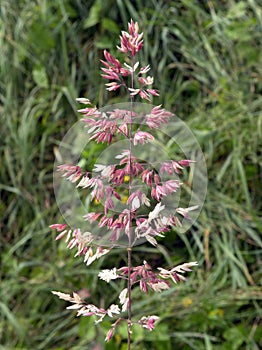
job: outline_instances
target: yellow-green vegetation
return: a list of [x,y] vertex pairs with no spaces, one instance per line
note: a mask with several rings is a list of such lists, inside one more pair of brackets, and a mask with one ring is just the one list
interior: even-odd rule
[[[163,319],[153,332],[134,329],[132,349],[169,350],[174,349],[193,350],[257,350],[262,347],[261,308],[261,275],[262,141],[262,84],[261,80],[262,56],[262,6],[259,0],[238,1],[162,0],[53,1],[39,0],[0,0],[0,97],[1,135],[0,152],[1,228],[0,247],[0,349],[72,350],[93,349],[126,349],[126,330],[121,328],[110,344],[104,345],[104,329],[94,326],[93,320],[85,318],[77,319],[51,294],[50,290],[80,290],[91,298],[93,303],[101,306],[114,302],[118,294],[117,285],[114,293],[96,278],[100,267],[121,264],[121,252],[117,250],[88,269],[80,259],[74,259],[63,243],[56,243],[48,226],[60,218],[53,192],[52,178],[54,155],[62,137],[73,123],[80,119],[76,112],[75,98],[84,95],[99,106],[122,101],[120,94],[106,93],[99,69],[104,47],[116,55],[116,37],[131,18],[138,22],[146,38],[141,60],[151,64],[160,96],[153,101],[176,113],[194,132],[206,156],[209,180],[207,197],[201,216],[189,232],[183,234],[175,233],[168,235],[165,248],[161,247],[162,255],[149,246],[135,248],[138,262],[145,257],[152,263],[160,260],[168,266],[190,260],[199,262],[200,266],[192,273],[187,282],[160,294],[142,299],[138,292],[133,308],[137,315],[156,313]],[[94,158],[100,146],[93,146],[89,151],[89,157]]]

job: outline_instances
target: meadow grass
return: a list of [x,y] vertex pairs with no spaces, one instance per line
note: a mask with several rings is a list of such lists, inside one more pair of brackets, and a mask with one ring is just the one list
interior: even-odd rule
[[[87,289],[94,304],[104,305],[113,301],[118,294],[117,287],[112,294],[105,292],[104,284],[96,279],[100,266],[118,265],[123,259],[118,250],[87,269],[80,259],[74,259],[63,243],[57,244],[48,226],[60,218],[53,193],[52,176],[55,153],[60,141],[72,124],[77,121],[75,98],[83,95],[101,106],[121,101],[121,95],[105,94],[98,64],[104,47],[115,53],[118,32],[125,28],[131,17],[138,22],[144,33],[145,44],[141,61],[150,63],[161,96],[153,102],[174,111],[193,131],[204,152],[208,169],[209,184],[205,206],[196,224],[185,234],[175,232],[169,236],[165,247],[160,244],[160,254],[150,246],[136,247],[135,258],[138,262],[145,258],[156,263],[161,259],[168,266],[190,259],[199,260],[200,266],[185,283],[161,294],[143,298],[138,294],[134,309],[137,315],[155,313],[163,319],[154,332],[148,333],[135,329],[133,349],[204,349],[253,350],[261,348],[262,329],[260,324],[262,295],[261,288],[261,156],[262,114],[261,58],[262,8],[258,1],[181,1],[149,0],[145,7],[141,1],[59,1],[55,2],[23,0],[19,2],[2,0],[0,6],[0,87],[1,139],[0,150],[1,230],[0,345],[0,349],[81,349],[104,348],[104,331],[110,324],[95,328],[92,320],[75,318],[70,312],[64,310],[65,304],[52,296],[51,290],[69,291]],[[106,349],[125,349],[125,330],[121,329],[112,342],[106,345]],[[90,152],[90,158],[97,153],[95,146]]]

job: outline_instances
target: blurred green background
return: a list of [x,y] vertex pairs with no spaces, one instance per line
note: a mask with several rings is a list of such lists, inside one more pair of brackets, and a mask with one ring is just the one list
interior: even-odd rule
[[172,234],[166,241],[165,248],[160,244],[161,253],[147,245],[136,248],[134,259],[138,265],[145,258],[154,265],[162,264],[168,266],[190,260],[198,260],[200,266],[192,272],[187,281],[162,294],[142,295],[135,289],[134,311],[138,315],[158,314],[162,320],[152,333],[135,328],[133,349],[169,350],[174,349],[217,350],[258,349],[262,347],[261,306],[261,214],[262,88],[261,74],[262,66],[262,5],[260,0],[235,1],[231,0],[211,1],[189,0],[176,1],[166,0],[115,0],[60,0],[54,1],[0,0],[0,87],[1,139],[0,148],[1,232],[0,243],[1,255],[0,278],[0,349],[75,350],[86,349],[101,350],[126,349],[126,331],[121,327],[111,343],[104,345],[104,333],[111,325],[94,326],[94,320],[89,318],[77,319],[71,311],[65,309],[66,304],[51,295],[50,290],[79,291],[90,295],[90,302],[103,306],[114,301],[119,292],[118,285],[107,286],[96,278],[100,267],[118,266],[121,260],[121,252],[117,251],[88,268],[61,244],[54,241],[54,233],[47,227],[60,219],[52,188],[52,176],[55,151],[66,132],[80,117],[76,112],[75,97],[84,96],[100,106],[121,100],[121,96],[105,92],[99,60],[105,47],[115,54],[120,31],[125,30],[130,17],[139,22],[145,41],[141,61],[151,65],[156,87],[161,95],[152,102],[176,113],[193,131],[206,157],[209,181],[207,196],[203,211],[196,224],[185,234]]

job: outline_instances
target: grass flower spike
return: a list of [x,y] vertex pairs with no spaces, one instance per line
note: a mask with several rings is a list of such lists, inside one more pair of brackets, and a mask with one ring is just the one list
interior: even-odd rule
[[[123,266],[104,269],[98,273],[98,278],[108,284],[117,283],[121,280],[127,285],[119,294],[119,300],[105,308],[88,303],[76,293],[68,294],[55,291],[52,293],[71,304],[67,308],[77,311],[77,316],[87,317],[95,315],[97,324],[106,318],[113,319],[112,325],[105,337],[107,343],[113,337],[120,323],[126,322],[127,328],[127,350],[131,349],[132,326],[136,324],[150,331],[155,328],[159,319],[158,315],[145,315],[139,318],[132,311],[132,292],[135,288],[144,294],[157,293],[170,289],[172,285],[185,280],[185,276],[198,262],[190,262],[174,267],[154,267],[145,260],[139,266],[134,266],[132,259],[132,250],[135,245],[144,240],[157,248],[159,238],[164,238],[167,233],[181,224],[179,216],[189,220],[189,213],[197,207],[170,209],[167,199],[177,194],[183,184],[178,178],[185,167],[190,167],[194,161],[187,159],[166,161],[161,163],[158,169],[141,160],[135,150],[155,143],[154,131],[170,121],[173,115],[159,105],[152,108],[149,113],[139,114],[134,107],[135,100],[151,100],[152,96],[158,96],[158,91],[152,87],[155,78],[147,74],[150,69],[149,65],[141,66],[136,57],[143,46],[143,33],[140,33],[138,24],[131,20],[126,31],[121,32],[119,49],[127,61],[121,62],[105,49],[102,64],[102,77],[109,81],[105,84],[108,91],[124,89],[129,98],[128,108],[124,109],[118,108],[105,112],[91,105],[89,100],[83,97],[76,100],[85,106],[78,111],[82,116],[83,125],[87,130],[91,140],[100,143],[115,144],[121,137],[129,145],[113,157],[112,164],[95,164],[93,170],[84,171],[80,166],[72,164],[62,164],[57,169],[65,179],[80,189],[89,190],[91,202],[95,201],[100,204],[86,213],[83,219],[91,225],[95,225],[101,231],[107,233],[110,246],[96,245],[96,238],[92,230],[84,232],[78,228],[71,228],[66,224],[56,224],[49,226],[58,232],[56,239],[65,238],[68,249],[75,249],[75,256],[82,256],[84,262],[88,266],[109,252],[125,239],[126,244],[127,264]],[[137,184],[142,184],[138,189]]]

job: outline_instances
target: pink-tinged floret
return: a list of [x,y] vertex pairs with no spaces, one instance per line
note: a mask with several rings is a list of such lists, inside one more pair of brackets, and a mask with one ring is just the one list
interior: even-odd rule
[[139,27],[137,22],[134,23],[132,19],[131,21],[128,25],[128,32],[122,31],[120,38],[121,43],[121,47],[117,47],[120,52],[126,53],[130,53],[133,57],[142,49],[143,45],[143,33],[139,34]]

